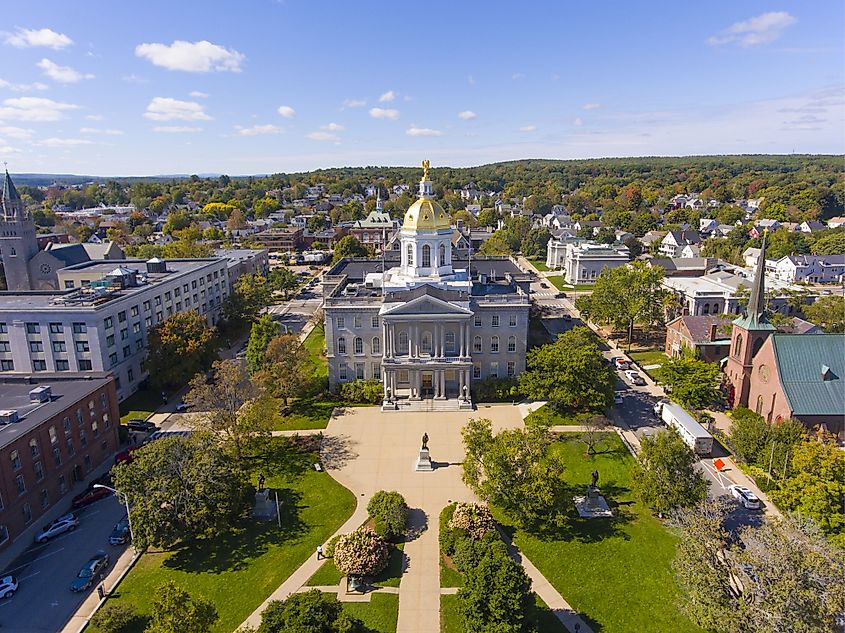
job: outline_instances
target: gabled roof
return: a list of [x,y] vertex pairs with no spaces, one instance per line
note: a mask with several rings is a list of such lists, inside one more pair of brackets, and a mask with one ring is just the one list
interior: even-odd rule
[[779,378],[794,415],[832,415],[845,416],[845,334],[821,334],[813,335],[775,334],[771,336]]
[[85,247],[81,243],[61,244],[50,243],[44,250],[61,261],[67,266],[71,266],[77,264],[90,261],[91,259]]

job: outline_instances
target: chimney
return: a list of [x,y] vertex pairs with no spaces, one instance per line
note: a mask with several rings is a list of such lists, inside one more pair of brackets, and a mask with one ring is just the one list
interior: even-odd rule
[[716,340],[717,340],[718,327],[718,323],[715,322],[710,324],[709,341],[712,342]]

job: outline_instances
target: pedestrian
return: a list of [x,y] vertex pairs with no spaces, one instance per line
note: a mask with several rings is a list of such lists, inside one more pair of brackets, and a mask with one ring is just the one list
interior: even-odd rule
[[318,561],[323,559],[323,549],[322,545],[318,545],[316,551],[316,556]]
[[580,623],[576,622],[574,628],[575,633],[579,633],[581,628],[581,627]]

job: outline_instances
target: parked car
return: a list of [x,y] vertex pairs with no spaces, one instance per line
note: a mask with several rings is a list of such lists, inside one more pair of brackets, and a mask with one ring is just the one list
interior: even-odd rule
[[93,485],[85,491],[75,496],[72,501],[72,506],[75,510],[81,508],[113,494],[110,489],[99,487],[93,487]]
[[36,543],[43,543],[54,537],[59,535],[65,532],[74,530],[79,524],[79,520],[77,516],[71,512],[58,518],[51,523],[43,527],[41,531],[36,535],[35,539]]
[[18,581],[15,576],[9,575],[0,579],[0,597],[5,599],[13,596],[18,587]]
[[109,543],[112,545],[121,545],[126,543],[130,539],[129,520],[126,514],[115,526],[109,538]]
[[626,359],[619,357],[614,357],[612,360],[613,366],[618,370],[626,370],[630,369],[630,364]]
[[747,509],[758,509],[762,506],[760,500],[751,490],[744,486],[738,485],[732,485],[730,488],[732,496],[739,501],[740,504]]
[[548,284],[544,282],[540,282],[540,285],[541,287],[546,289],[550,287],[549,286]]
[[124,463],[131,463],[134,458],[132,454],[134,451],[139,449],[142,445],[133,445],[128,447],[124,450],[119,452],[115,455],[115,464]]
[[70,586],[71,591],[80,592],[87,590],[96,582],[100,579],[105,576],[109,561],[109,556],[104,552],[99,552],[88,560],[79,572]]
[[127,423],[128,430],[148,433],[153,432],[158,429],[155,424],[149,421],[138,419],[131,419]]
[[641,386],[646,384],[645,380],[634,370],[626,370],[625,375],[632,384],[636,385]]
[[179,402],[176,407],[174,411],[181,413],[185,412],[189,409],[189,405],[187,403],[183,402]]
[[617,392],[615,393],[614,394],[614,404],[617,405],[622,405],[623,403],[623,397],[621,393]]

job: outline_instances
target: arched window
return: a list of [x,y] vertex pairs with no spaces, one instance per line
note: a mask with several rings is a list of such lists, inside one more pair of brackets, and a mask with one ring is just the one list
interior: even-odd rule
[[481,336],[476,336],[474,337],[473,342],[473,351],[478,353],[482,352],[482,341]]
[[710,304],[708,303],[704,303],[703,308],[703,313],[704,315],[708,315],[710,312]]
[[372,354],[381,354],[381,350],[380,339],[379,337],[373,337],[371,343],[371,350]]
[[409,342],[408,335],[407,331],[403,330],[399,332],[398,341],[398,353],[407,355],[409,352]]
[[347,353],[346,346],[346,340],[344,337],[340,337],[337,341],[337,353],[340,354],[345,354]]
[[494,336],[492,337],[491,338],[491,352],[495,353],[499,352],[499,338],[498,336]]
[[738,334],[735,340],[734,349],[734,357],[738,357],[741,355],[743,339],[742,334]]
[[412,266],[414,265],[413,249],[413,245],[412,244],[408,244],[406,249],[407,255],[407,266],[411,267]]
[[758,415],[762,415],[763,401],[763,396],[759,395],[757,399],[756,408],[755,410]]
[[432,336],[430,332],[427,331],[422,333],[421,340],[421,351],[426,354],[431,354],[432,348]]
[[360,337],[354,337],[354,353],[359,355],[363,353],[363,339]]
[[431,250],[430,246],[426,244],[422,249],[422,267],[431,267]]
[[508,352],[515,352],[516,350],[516,337],[514,336],[509,336],[508,341]]
[[439,252],[438,265],[443,266],[447,265],[446,256],[446,249],[445,245],[441,243],[439,247]]

